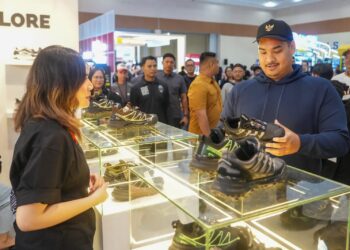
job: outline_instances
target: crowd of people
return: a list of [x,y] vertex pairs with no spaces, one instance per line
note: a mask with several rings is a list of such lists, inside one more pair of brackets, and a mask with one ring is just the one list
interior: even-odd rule
[[[196,63],[191,59],[186,60],[182,69],[179,73],[175,73],[176,59],[174,55],[170,53],[163,54],[162,70],[157,70],[157,61],[155,57],[151,56],[144,57],[141,62],[141,73],[134,77],[123,62],[116,65],[115,80],[107,96],[111,99],[124,105],[129,102],[134,106],[138,106],[143,112],[157,114],[160,121],[179,128],[187,129],[191,132],[208,136],[213,128],[220,125],[219,121],[230,116],[237,117],[243,113],[267,122],[274,122],[285,128],[286,135],[267,145],[267,152],[283,158],[288,164],[322,175],[322,160],[332,157],[345,156],[349,148],[348,120],[341,98],[348,96],[350,81],[350,51],[344,52],[344,63],[347,68],[345,72],[335,75],[330,64],[319,63],[311,67],[307,61],[303,61],[301,65],[297,65],[294,60],[295,46],[291,29],[285,22],[277,20],[271,20],[259,27],[257,38],[259,64],[253,64],[248,71],[246,66],[239,63],[229,65],[221,70],[216,54],[211,52],[203,52],[200,57],[199,74],[195,74]],[[276,28],[272,33],[266,29],[266,24]],[[123,87],[124,93],[119,90],[124,83],[127,87]],[[333,172],[331,177],[337,175]],[[347,159],[341,158],[346,163]]]

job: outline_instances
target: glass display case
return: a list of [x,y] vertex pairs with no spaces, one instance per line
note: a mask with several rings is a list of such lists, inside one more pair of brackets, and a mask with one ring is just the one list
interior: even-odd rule
[[175,162],[192,157],[192,152],[197,136],[184,130],[178,129],[159,122],[151,126],[141,125],[129,126],[127,128],[117,129],[108,127],[108,119],[85,119],[81,121],[83,125],[82,130],[83,140],[82,147],[92,172],[100,172],[103,176],[107,168],[111,170],[115,166],[124,162],[129,162],[132,164],[159,164]]
[[110,184],[108,188],[109,198],[97,210],[102,232],[100,248],[105,250],[126,249],[146,250],[151,249],[208,249],[305,249],[309,250],[328,249],[348,249],[349,236],[348,227],[350,187],[288,166],[287,173],[283,180],[267,185],[258,186],[249,192],[233,197],[224,195],[211,187],[217,173],[211,172],[199,171],[190,167],[197,136],[181,130],[159,123],[154,126],[135,126],[122,129],[110,129],[106,123],[84,120],[83,134],[85,142],[83,146],[90,167],[101,173]]
[[[175,187],[181,184],[175,180],[164,183],[164,177],[150,168],[155,165],[159,166],[176,163],[191,158],[197,136],[186,131],[175,128],[159,122],[151,126],[129,126],[125,128],[117,129],[108,127],[108,119],[83,119],[82,133],[83,137],[82,147],[92,172],[99,172],[109,184],[108,190],[109,196],[108,200],[96,208],[101,229],[100,240],[100,248],[105,250],[112,249],[129,249],[131,244],[137,246],[147,245],[172,234],[172,229],[168,227],[157,225],[157,240],[152,239],[151,234],[155,231],[150,231],[146,240],[142,228],[131,224],[131,210],[134,218],[140,218],[140,221],[146,221],[149,216],[143,217],[149,212],[164,211],[178,210],[169,203],[167,199],[161,196],[157,189],[163,189],[176,191]],[[156,188],[143,181],[139,176],[129,170],[136,167],[140,170],[145,169],[143,176],[150,176],[155,180],[153,184]],[[184,196],[193,195],[193,190],[189,192],[178,193],[179,200]],[[131,234],[131,230],[140,229]],[[170,213],[172,218],[175,213]],[[114,232],[119,232],[116,236]]]
[[[161,166],[151,167],[155,175],[162,175],[164,184],[176,181],[181,184],[177,184],[176,191],[157,188],[150,176],[144,175],[145,171],[137,167],[130,171],[152,186],[170,203],[179,210],[178,215],[172,218],[172,223],[167,220],[169,230],[174,227],[173,234],[167,239],[139,249],[152,249],[152,247],[165,247],[160,249],[181,249],[187,244],[197,245],[198,248],[189,249],[212,249],[220,243],[222,247],[217,249],[296,249],[348,249],[349,235],[348,228],[350,187],[288,166],[286,178],[278,182],[267,185],[259,186],[249,192],[234,197],[228,196],[212,189],[212,184],[215,177],[215,173],[202,172],[189,167],[189,160],[179,162]],[[185,189],[190,195],[179,198],[177,194]],[[162,211],[153,217],[157,222],[161,221]],[[144,238],[150,237],[151,230],[149,227]],[[131,216],[131,220],[137,220],[135,216]],[[251,242],[247,242],[249,237]]]

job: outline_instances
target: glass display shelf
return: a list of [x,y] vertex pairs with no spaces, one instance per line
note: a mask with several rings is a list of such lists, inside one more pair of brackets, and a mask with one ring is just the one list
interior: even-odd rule
[[[313,247],[314,241],[311,236],[328,225],[334,220],[334,214],[342,214],[340,221],[343,226],[345,241],[342,249],[348,249],[345,245],[348,239],[347,226],[349,219],[349,210],[348,203],[350,187],[292,167],[287,166],[287,174],[285,179],[270,185],[262,185],[240,196],[231,197],[215,191],[211,187],[216,174],[196,170],[189,167],[190,160],[185,160],[177,163],[165,165],[153,169],[154,173],[159,171],[163,175],[164,183],[175,180],[182,184],[178,186],[179,190],[187,188],[192,191],[192,195],[183,197],[179,203],[175,196],[176,192],[158,188],[154,184],[151,176],[145,176],[140,168],[136,167],[130,170],[137,175],[163,195],[170,202],[204,229],[208,234],[226,227],[243,223],[261,232],[276,241],[281,249],[318,249]],[[298,242],[298,238],[303,237],[303,233],[307,234],[306,229],[299,230],[289,226],[286,217],[291,218],[298,210],[302,214],[306,214],[305,218],[311,223],[309,232],[311,237]],[[312,220],[322,221],[313,228]],[[340,205],[342,201],[346,200],[345,205]],[[199,204],[195,209],[194,204]]]
[[[173,127],[160,122],[158,122],[154,125],[131,125],[124,128],[117,129],[108,127],[108,119],[98,119],[100,120],[92,119],[82,119],[83,127],[83,135],[89,138],[91,137],[91,131],[98,134],[102,137],[107,138],[118,146],[124,146],[140,144],[146,144],[172,140],[171,141],[179,140],[181,141],[192,140],[195,142],[198,136],[194,134],[188,132],[184,130]],[[101,141],[95,138],[91,138],[92,142],[98,143],[102,146]]]
[[81,130],[83,139],[82,147],[89,165],[93,172],[100,172],[101,176],[105,174],[105,170],[104,166],[120,164],[120,161],[139,163],[144,162],[147,164],[155,164],[160,165],[174,163],[182,160],[191,158],[194,146],[197,136],[186,131],[175,128],[162,123],[158,123],[153,126],[131,126],[121,129],[110,129],[106,124],[98,125],[94,123],[92,119],[84,119],[82,122],[83,126]]

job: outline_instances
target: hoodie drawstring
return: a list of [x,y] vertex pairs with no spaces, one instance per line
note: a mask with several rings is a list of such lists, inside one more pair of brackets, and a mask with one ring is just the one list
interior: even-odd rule
[[266,96],[265,97],[264,103],[261,116],[260,119],[263,120],[264,120],[263,118],[264,116],[267,103],[267,101],[269,97],[269,92],[271,85],[271,83],[269,83]]
[[275,118],[273,119],[277,120],[278,113],[279,111],[280,105],[282,98],[282,97],[284,93],[284,91],[286,87],[286,85],[284,84],[280,95],[279,98],[277,106],[275,113]]
[[[275,112],[274,119],[277,119],[280,107],[281,102],[286,86],[286,84],[283,84],[283,86],[277,103],[277,107]],[[264,120],[264,116],[267,104],[267,102],[269,98],[269,92],[271,85],[271,83],[270,82],[267,91],[267,93],[264,102],[262,112],[260,119],[263,120]]]

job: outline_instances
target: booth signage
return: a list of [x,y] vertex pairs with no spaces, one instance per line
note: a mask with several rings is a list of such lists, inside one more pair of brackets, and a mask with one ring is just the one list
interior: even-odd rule
[[31,28],[31,27],[35,28],[48,29],[50,28],[50,15],[46,15],[26,14],[16,13],[12,14],[10,20],[5,20],[4,16],[4,12],[0,11],[0,26],[5,26],[10,27],[8,26],[21,27],[26,27]]

